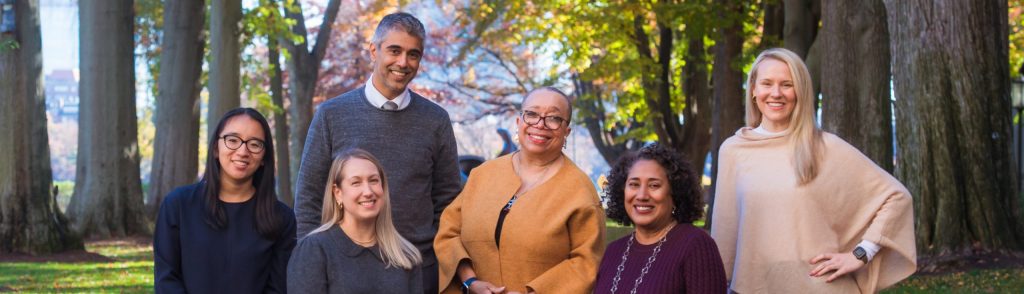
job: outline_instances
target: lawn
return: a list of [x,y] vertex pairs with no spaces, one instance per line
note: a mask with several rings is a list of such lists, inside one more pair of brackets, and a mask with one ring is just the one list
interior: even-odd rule
[[[119,240],[87,242],[86,249],[88,251],[42,258],[52,261],[31,261],[40,257],[20,257],[0,256],[0,287],[0,291],[44,292],[133,293],[152,292],[153,274],[152,248],[147,239],[123,239]],[[1024,268],[974,270],[934,275],[915,275],[882,293],[1024,293]],[[629,233],[631,228],[609,223],[607,240],[611,241]],[[9,261],[21,258],[29,261]]]
[[[70,253],[49,257],[50,261],[31,261],[39,258],[24,256],[19,257],[5,256],[0,264],[0,291],[44,292],[133,293],[152,292],[153,276],[152,246],[144,239],[86,242],[86,252]],[[27,261],[8,261],[12,259],[30,259]]]

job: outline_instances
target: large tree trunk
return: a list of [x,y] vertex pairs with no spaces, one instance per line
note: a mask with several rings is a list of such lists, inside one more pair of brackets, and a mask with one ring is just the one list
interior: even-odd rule
[[242,13],[241,6],[241,0],[216,0],[211,2],[210,31],[211,57],[208,82],[209,97],[207,119],[207,131],[211,136],[224,113],[240,106],[240,39],[241,33],[240,29]]
[[279,46],[276,38],[271,37],[268,41],[268,59],[272,68],[272,76],[270,82],[272,102],[283,111],[273,113],[274,133],[274,140],[277,163],[278,197],[289,206],[293,206],[294,200],[292,187],[293,181],[290,170],[289,138],[287,119],[287,115],[283,101],[283,82],[282,71],[280,65]]
[[1022,249],[1021,225],[1016,219],[1015,169],[1011,151],[1009,81],[1006,1],[910,0],[885,0],[891,37],[892,66],[896,93],[896,120],[899,149],[897,174],[907,186],[914,197],[918,248],[923,255],[941,256]]
[[20,44],[18,48],[0,49],[0,252],[17,252],[40,254],[83,248],[81,240],[69,230],[67,221],[57,207],[55,195],[51,193],[52,180],[46,123],[45,102],[42,86],[42,58],[38,0],[17,0],[14,4],[16,31],[9,35],[0,35],[0,42],[14,41]]
[[[784,44],[785,48],[792,51],[802,58],[809,70],[814,91],[814,99],[817,100],[820,92],[820,86],[822,46],[818,25],[821,18],[821,0],[783,0],[785,13],[784,36]],[[816,111],[819,104],[816,100],[814,106]]]
[[[280,43],[290,54],[287,70],[289,77],[290,105],[289,110],[291,114],[290,126],[291,144],[290,172],[293,176],[297,175],[307,133],[313,114],[312,100],[317,79],[318,81],[319,66],[328,46],[333,24],[337,16],[340,5],[340,0],[331,0],[328,4],[324,15],[324,19],[317,33],[317,39],[311,52],[306,39],[308,35],[299,2],[293,2],[298,11],[286,10],[286,17],[293,20],[297,23],[292,27],[292,32],[304,38],[300,43],[294,43],[288,39],[279,39]],[[296,182],[292,178],[291,183]]]
[[[684,59],[686,63],[680,75],[683,79],[683,92],[685,96],[686,106],[683,110],[683,134],[675,144],[676,149],[682,151],[695,169],[702,172],[711,144],[712,114],[712,94],[709,82],[708,64],[706,50],[704,44],[704,33],[686,33],[688,41],[687,54]],[[674,117],[665,118],[678,124],[678,120]]]
[[746,99],[743,88],[743,78],[742,65],[736,63],[741,57],[744,40],[742,33],[744,23],[736,20],[745,12],[742,2],[737,0],[716,0],[723,10],[717,13],[720,19],[730,19],[735,21],[722,23],[714,49],[714,66],[712,70],[713,98],[713,108],[711,144],[712,162],[711,172],[712,184],[707,194],[708,214],[705,218],[705,228],[711,228],[711,223],[718,166],[718,160],[719,148],[723,142],[744,125],[745,103]]
[[865,0],[861,1],[823,1],[823,32],[820,37],[823,41],[823,60],[828,60],[829,65],[821,67],[822,103],[822,121],[824,129],[834,133],[859,149],[880,166],[891,173],[893,169],[892,123],[891,116],[889,36],[884,3],[880,0]]
[[783,0],[784,4],[784,16],[785,20],[783,36],[785,48],[794,52],[802,58],[806,57],[817,35],[818,23],[820,19],[820,14],[817,8],[820,6],[820,0]]
[[204,46],[203,33],[204,19],[196,16],[204,15],[205,3],[200,0],[170,0],[164,3],[164,32],[163,47],[158,84],[159,95],[156,101],[156,130],[149,196],[147,200],[148,215],[154,220],[164,196],[176,187],[196,181],[198,167],[199,101],[198,96],[201,89],[200,78]]
[[79,4],[81,47],[80,61],[82,76],[80,86],[80,115],[76,180],[75,190],[68,210],[74,229],[87,237],[108,237],[150,233],[143,207],[143,196],[140,183],[135,94],[133,27],[133,0],[84,0]]
[[767,1],[761,1],[761,10],[763,14],[763,23],[760,41],[758,45],[759,51],[767,49],[781,46],[783,40],[783,36],[785,20],[785,13],[782,0],[769,0]]

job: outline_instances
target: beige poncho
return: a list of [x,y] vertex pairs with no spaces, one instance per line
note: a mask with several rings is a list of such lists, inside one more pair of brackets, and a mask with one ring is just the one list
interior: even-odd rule
[[[824,151],[819,159],[819,173],[812,182],[800,186],[793,165],[794,147],[786,134],[762,135],[749,128],[743,128],[721,145],[712,226],[712,235],[720,249],[731,290],[742,293],[872,293],[894,284],[912,274],[917,269],[911,196],[903,185],[849,144],[833,134],[823,133]],[[808,262],[818,254],[851,252],[862,239],[874,242],[883,247],[865,267],[830,283],[824,282],[827,276],[815,277],[808,276],[814,267]]]

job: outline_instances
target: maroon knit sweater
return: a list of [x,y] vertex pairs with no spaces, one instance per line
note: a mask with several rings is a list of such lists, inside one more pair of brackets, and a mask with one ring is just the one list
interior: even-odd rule
[[[637,293],[727,293],[727,285],[722,261],[715,242],[706,232],[689,224],[679,224],[672,229],[656,258],[637,289]],[[630,234],[609,244],[602,259],[598,274],[594,293],[611,293],[612,284],[630,236]],[[616,293],[629,293],[633,288],[635,282],[658,243],[642,245],[634,240],[622,273]]]

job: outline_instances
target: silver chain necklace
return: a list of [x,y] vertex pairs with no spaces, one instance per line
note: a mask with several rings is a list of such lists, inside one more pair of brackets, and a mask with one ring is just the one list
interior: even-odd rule
[[[635,281],[632,289],[629,293],[635,294],[640,284],[642,283],[644,275],[649,271],[650,267],[655,260],[657,255],[660,251],[663,244],[666,240],[668,235],[667,233],[659,241],[652,254],[648,259],[639,276]],[[613,294],[616,292],[618,284],[621,279],[621,273],[623,272],[630,250],[635,238],[635,230],[631,235],[627,243],[627,246],[624,252],[620,263],[617,268],[617,272],[613,280],[613,284],[611,288],[611,293]]]

